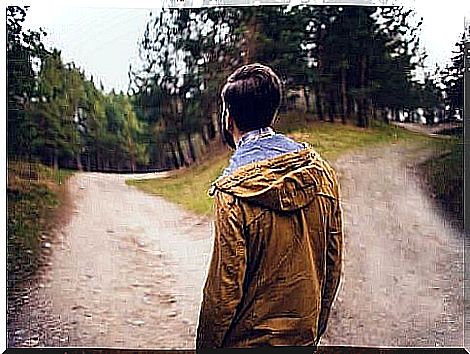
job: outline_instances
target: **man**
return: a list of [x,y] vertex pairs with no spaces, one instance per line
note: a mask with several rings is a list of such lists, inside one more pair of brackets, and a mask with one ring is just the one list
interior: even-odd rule
[[339,200],[339,188],[335,172],[308,144],[300,144],[271,129],[281,103],[281,83],[277,75],[268,67],[258,64],[250,64],[237,69],[227,80],[221,94],[223,104],[222,127],[226,142],[235,150],[228,167],[213,184],[209,193],[215,197],[215,237],[212,257],[204,289],[197,333],[196,348],[247,347],[287,345],[316,346],[325,329],[331,306],[337,291],[341,275],[343,239],[342,226],[342,213]]

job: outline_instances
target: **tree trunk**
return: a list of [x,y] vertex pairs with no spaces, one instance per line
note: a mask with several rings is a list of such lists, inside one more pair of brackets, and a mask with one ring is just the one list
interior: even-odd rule
[[[372,104],[370,100],[370,99],[364,97],[363,101],[364,107],[364,117],[365,127],[369,127],[370,120],[372,112]],[[365,89],[365,86],[364,87]]]
[[180,166],[180,165],[174,144],[170,142],[170,144],[169,142],[172,157],[175,170],[176,168],[177,170]]
[[310,104],[309,89],[305,86],[303,86],[303,92],[305,103],[305,113],[309,113],[310,111]]
[[88,150],[86,158],[87,162],[86,160],[87,167],[87,171],[90,171],[91,169],[91,158],[90,153]]
[[210,139],[217,139],[221,136],[220,131],[221,133],[220,120],[218,115],[217,112],[216,114],[217,110],[213,111],[211,111],[211,126],[213,129],[213,137]]
[[366,60],[366,56],[362,54],[360,64],[360,76],[359,86],[362,91],[358,101],[359,105],[358,110],[358,127],[367,127],[368,121],[366,115],[366,108],[367,104],[364,91],[366,87],[366,71],[367,65]]
[[341,68],[341,86],[340,84],[341,91],[341,101],[342,113],[341,120],[342,118],[342,123],[345,124],[347,119],[348,106],[347,99],[347,87],[346,76],[346,72],[345,68]]
[[370,115],[370,107],[367,99],[364,99],[363,101],[364,119],[364,125],[365,127],[369,127]]
[[364,110],[363,100],[361,99],[359,100],[358,111],[358,118],[357,123],[359,127],[366,127],[365,117]]
[[[216,131],[214,123],[211,116],[211,118],[210,121],[207,127],[208,133],[208,137],[211,141],[212,140],[216,138]],[[212,114],[211,115],[212,117]]]
[[131,171],[134,172],[136,171],[136,159],[134,155],[131,155],[130,163],[131,165]]
[[208,132],[209,128],[210,127],[206,126],[201,129],[201,136],[203,143],[205,147],[209,145],[209,141]]
[[319,85],[315,88],[315,98],[316,108],[319,121],[320,120],[324,120],[323,107],[322,94]]
[[81,155],[78,151],[76,154],[76,156],[77,170],[81,172],[83,171],[83,168],[81,160]]
[[176,140],[176,144],[179,157],[181,165],[183,166],[187,166],[189,165],[185,158],[184,153],[182,148],[180,139],[178,137]]
[[335,116],[336,112],[336,106],[335,101],[336,103],[336,98],[333,90],[330,90],[329,97],[329,121],[333,123],[334,121]]
[[102,154],[100,154],[97,161],[98,161],[98,167],[99,171],[104,171],[104,158],[100,155]]
[[323,43],[324,43],[325,32],[322,27],[320,27],[319,34],[318,49],[317,68],[319,75],[319,81],[317,85],[316,84],[316,89],[315,94],[317,99],[316,104],[318,115],[319,120],[323,121],[325,118],[325,113],[324,96],[323,98],[324,92],[324,87],[323,83],[322,78],[324,71],[323,58],[324,60],[324,47]]
[[192,161],[195,162],[197,161],[197,158],[194,146],[191,138],[191,134],[189,133],[187,133],[188,144],[189,146],[190,156]]
[[129,154],[131,171],[134,172],[135,172],[136,168],[136,148],[134,143],[131,138],[131,136],[128,136],[128,144],[130,153]]
[[257,15],[258,11],[256,7],[253,7],[252,10],[253,12],[246,26],[247,30],[246,29],[247,39],[247,45],[245,55],[243,58],[243,64],[245,65],[254,62],[255,55],[256,51],[256,36],[260,29],[261,25],[258,21]]
[[58,160],[58,151],[56,148],[54,151],[54,159],[53,166],[54,170],[58,170],[59,165]]
[[389,124],[388,114],[388,110],[387,109],[383,109],[383,107],[381,111],[383,121],[388,124]]
[[407,110],[407,117],[405,117],[405,122],[409,122],[407,123],[411,122],[411,112]]

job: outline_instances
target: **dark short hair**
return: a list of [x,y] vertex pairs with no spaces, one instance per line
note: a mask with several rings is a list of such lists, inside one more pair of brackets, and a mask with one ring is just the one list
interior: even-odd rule
[[221,98],[240,131],[244,132],[265,127],[272,125],[280,105],[281,99],[281,82],[278,76],[270,67],[257,63],[243,66],[239,68],[228,77],[221,93]]

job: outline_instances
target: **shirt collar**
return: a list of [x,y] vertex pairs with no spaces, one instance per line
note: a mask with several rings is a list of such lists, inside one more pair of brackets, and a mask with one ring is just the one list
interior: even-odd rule
[[254,141],[264,137],[275,135],[275,131],[270,127],[265,127],[258,129],[252,130],[244,134],[240,139],[237,144],[237,149],[243,145],[250,141]]

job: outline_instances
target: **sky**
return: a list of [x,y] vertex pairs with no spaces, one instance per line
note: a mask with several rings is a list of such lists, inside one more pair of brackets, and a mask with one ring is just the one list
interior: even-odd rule
[[[65,62],[73,61],[89,75],[93,75],[97,84],[101,81],[108,92],[113,88],[117,91],[127,92],[129,63],[137,61],[138,40],[142,37],[151,9],[161,6],[161,2],[140,0],[128,1],[96,1],[85,0],[85,1],[63,2],[59,5],[49,1],[35,2],[30,6],[24,27],[32,29],[44,28],[48,34],[44,40],[46,45],[60,49]],[[429,56],[425,64],[431,69],[437,63],[443,66],[450,60],[455,42],[459,40],[464,28],[464,16],[470,21],[470,1],[445,0],[447,1],[411,0],[402,3],[415,9],[418,16],[424,17],[421,33],[421,42]],[[202,1],[196,0],[196,4]]]

